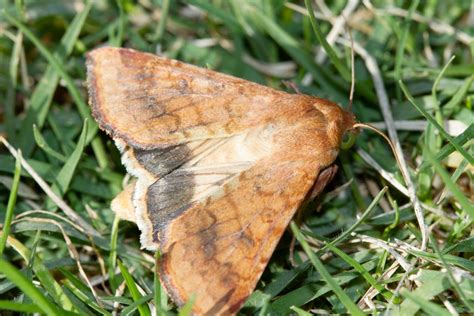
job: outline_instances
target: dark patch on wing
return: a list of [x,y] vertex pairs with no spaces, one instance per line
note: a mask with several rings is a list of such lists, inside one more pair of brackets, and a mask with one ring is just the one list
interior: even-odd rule
[[158,180],[148,187],[146,195],[147,212],[150,220],[153,226],[153,240],[158,243],[159,233],[163,228],[167,226],[170,221],[178,216],[191,206],[190,202],[193,196],[195,183],[194,182],[194,175],[188,172],[184,172],[178,169],[166,175]]
[[133,148],[134,155],[138,162],[149,172],[158,177],[161,177],[180,167],[185,162],[189,159],[189,148],[185,145],[176,145],[167,147],[148,150],[143,149]]
[[216,315],[219,314],[223,313],[225,314],[229,313],[229,314],[234,312],[223,310],[222,310],[228,302],[236,288],[232,288],[227,291],[216,303],[210,310],[205,313],[206,316]]

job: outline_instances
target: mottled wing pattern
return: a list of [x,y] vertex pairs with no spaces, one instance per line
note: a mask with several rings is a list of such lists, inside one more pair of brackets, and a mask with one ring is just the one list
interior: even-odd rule
[[168,291],[177,302],[184,303],[194,294],[196,299],[193,309],[196,314],[225,315],[236,313],[255,286],[281,236],[295,212],[310,191],[321,169],[331,163],[336,154],[336,148],[330,145],[324,146],[327,130],[307,121],[302,125],[279,131],[276,136],[281,140],[280,146],[269,156],[262,159],[228,183],[205,200],[191,207],[169,224],[163,233],[161,271],[161,278]]
[[87,61],[89,89],[93,114],[102,128],[114,137],[125,140],[128,144],[145,149],[161,147],[197,140],[216,138],[238,133],[257,126],[261,126],[272,120],[290,119],[296,115],[301,115],[295,109],[287,106],[291,98],[299,99],[312,98],[307,96],[295,96],[237,78],[172,60],[128,49],[102,48],[89,52]]

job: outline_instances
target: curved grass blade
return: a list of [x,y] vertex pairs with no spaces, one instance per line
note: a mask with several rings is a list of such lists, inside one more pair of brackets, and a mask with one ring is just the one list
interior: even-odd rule
[[447,133],[442,126],[440,126],[436,120],[420,106],[416,103],[413,97],[408,90],[405,84],[400,79],[399,83],[402,90],[407,98],[410,102],[429,122],[433,124],[443,137],[447,139],[459,152],[462,155],[468,160],[471,165],[474,165],[474,158],[468,153],[458,144],[456,140]]
[[365,315],[349,297],[337,283],[329,273],[326,269],[322,263],[313,252],[309,245],[304,238],[302,234],[295,223],[292,221],[290,225],[292,231],[296,238],[300,243],[308,257],[311,262],[316,269],[324,280],[346,308],[351,315]]
[[326,40],[320,29],[320,28],[314,14],[311,2],[310,0],[305,0],[305,4],[308,12],[311,24],[315,34],[318,40],[323,47],[326,52],[334,65],[343,78],[348,82],[351,82],[351,77],[350,72],[341,61],[337,56],[335,52]]
[[56,316],[64,315],[64,311],[60,310],[53,304],[35,287],[33,283],[29,280],[18,270],[12,265],[4,259],[0,258],[0,271],[10,280],[14,283],[28,296],[32,299],[43,312],[49,315]]
[[1,257],[5,248],[6,244],[10,231],[11,222],[13,218],[14,210],[16,203],[18,190],[20,181],[21,167],[21,151],[19,151],[16,159],[14,175],[9,197],[6,211],[4,224],[2,229],[2,233],[0,237],[0,257]]
[[[117,260],[121,273],[130,292],[134,302],[139,301],[142,297],[142,296],[139,292],[136,284],[135,281],[131,275],[128,271],[126,267],[122,264],[120,260]],[[138,306],[139,315],[144,316],[151,316],[149,311],[148,306],[143,303]]]

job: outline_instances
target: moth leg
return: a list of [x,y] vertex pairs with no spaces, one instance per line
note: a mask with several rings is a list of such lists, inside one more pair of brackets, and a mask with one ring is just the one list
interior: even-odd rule
[[338,168],[337,165],[334,164],[321,171],[312,189],[308,200],[310,201],[312,200],[321,193],[328,183],[331,182],[337,172]]
[[[338,168],[337,165],[333,164],[326,168],[327,169],[322,170],[308,195],[309,197],[307,200],[307,202],[311,201],[317,196],[321,193],[328,183],[331,182],[337,172]],[[294,252],[295,242],[296,240],[294,235],[290,243],[289,252],[289,261],[294,268],[297,265],[294,261]],[[301,207],[297,212],[295,217],[295,221],[298,226],[301,226],[301,224],[305,207]]]

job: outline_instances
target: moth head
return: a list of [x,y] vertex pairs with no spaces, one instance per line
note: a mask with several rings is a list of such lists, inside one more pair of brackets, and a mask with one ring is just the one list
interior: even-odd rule
[[318,99],[314,106],[318,111],[322,112],[326,120],[327,128],[327,135],[329,140],[331,144],[334,148],[340,148],[342,143],[345,138],[351,135],[355,135],[357,131],[354,127],[356,123],[355,114],[342,108],[335,103],[324,99]]

